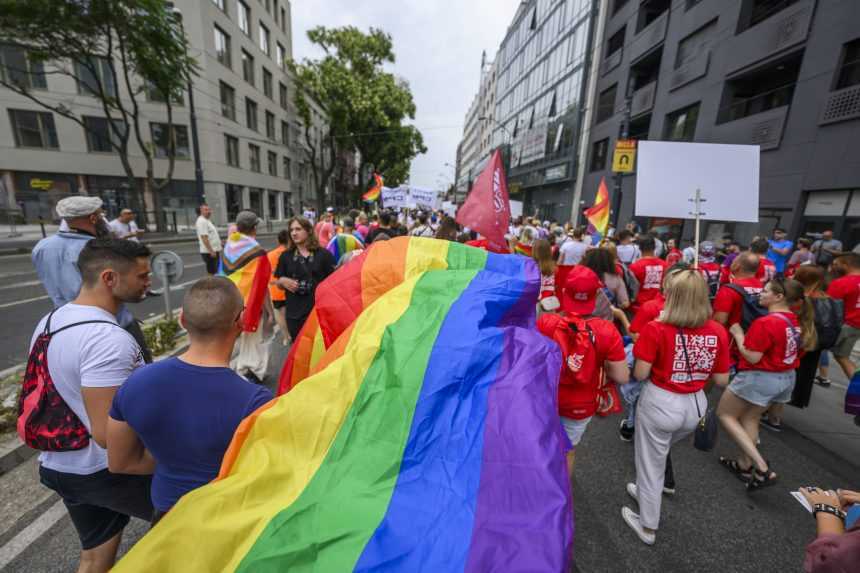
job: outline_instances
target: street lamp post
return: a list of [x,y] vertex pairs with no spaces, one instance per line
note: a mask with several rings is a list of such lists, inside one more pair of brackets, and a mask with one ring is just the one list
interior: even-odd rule
[[[193,148],[193,155],[195,170],[195,190],[199,204],[205,202],[205,198],[204,179],[200,154],[200,148],[195,106],[193,92],[193,83],[191,74],[189,74],[187,81],[187,86],[189,109],[189,116]],[[185,33],[182,14],[179,8],[171,3],[168,3],[179,24],[184,39]]]

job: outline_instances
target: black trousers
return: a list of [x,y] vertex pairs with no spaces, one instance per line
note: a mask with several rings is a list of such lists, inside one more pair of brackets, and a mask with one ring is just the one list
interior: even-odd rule
[[217,253],[214,257],[208,253],[201,253],[201,257],[206,267],[207,273],[212,276],[218,272],[218,267],[219,257]]

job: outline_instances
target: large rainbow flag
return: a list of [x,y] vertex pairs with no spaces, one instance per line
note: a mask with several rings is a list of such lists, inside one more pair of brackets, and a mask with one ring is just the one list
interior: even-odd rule
[[363,249],[364,245],[358,238],[353,235],[344,233],[338,233],[328,244],[326,248],[334,257],[336,263],[340,261],[343,256],[353,251]]
[[383,178],[379,174],[375,173],[373,175],[374,183],[372,188],[362,196],[363,201],[369,202],[373,202],[378,201],[383,187]]
[[605,237],[607,233],[609,224],[611,203],[605,178],[601,178],[594,204],[591,208],[587,209],[584,213],[589,223],[588,229],[593,238],[597,235],[599,235],[594,243],[599,242],[600,238]]
[[243,330],[247,332],[253,332],[257,330],[272,273],[272,269],[266,252],[255,239],[237,231],[230,234],[223,250],[219,264],[219,275],[225,276],[236,284],[243,297],[245,304]]
[[[226,454],[218,480],[186,495],[117,565],[116,571],[327,571],[563,571],[569,568],[573,527],[570,488],[565,465],[566,441],[557,416],[557,383],[561,360],[557,346],[534,330],[534,307],[539,288],[539,271],[531,259],[499,255],[447,241],[404,237],[376,244],[329,277],[317,290],[317,327],[334,340],[324,348],[312,375],[244,420]],[[332,316],[338,298],[347,318]]]

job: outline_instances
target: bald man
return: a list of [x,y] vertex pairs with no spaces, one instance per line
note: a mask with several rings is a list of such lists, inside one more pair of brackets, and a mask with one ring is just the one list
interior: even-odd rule
[[209,482],[216,477],[223,457],[236,429],[242,420],[274,397],[267,388],[250,383],[229,368],[230,358],[236,340],[242,332],[244,305],[240,292],[230,280],[222,277],[206,277],[196,282],[185,295],[179,320],[188,333],[190,346],[184,354],[139,369],[128,379],[115,396],[108,421],[107,438],[108,461],[110,472],[125,474],[154,474],[152,482],[152,502],[156,511],[154,522],[169,510],[184,494]]

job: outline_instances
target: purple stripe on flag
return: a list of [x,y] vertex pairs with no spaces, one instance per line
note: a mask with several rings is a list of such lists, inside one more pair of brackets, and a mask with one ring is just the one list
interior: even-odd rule
[[547,386],[557,388],[561,359],[559,348],[548,340],[527,329],[507,327],[499,378],[490,389],[484,436],[483,461],[473,532],[466,570],[475,572],[496,571],[566,571],[572,555],[573,524],[572,501],[564,454],[567,448],[558,416],[557,391],[546,392]]

